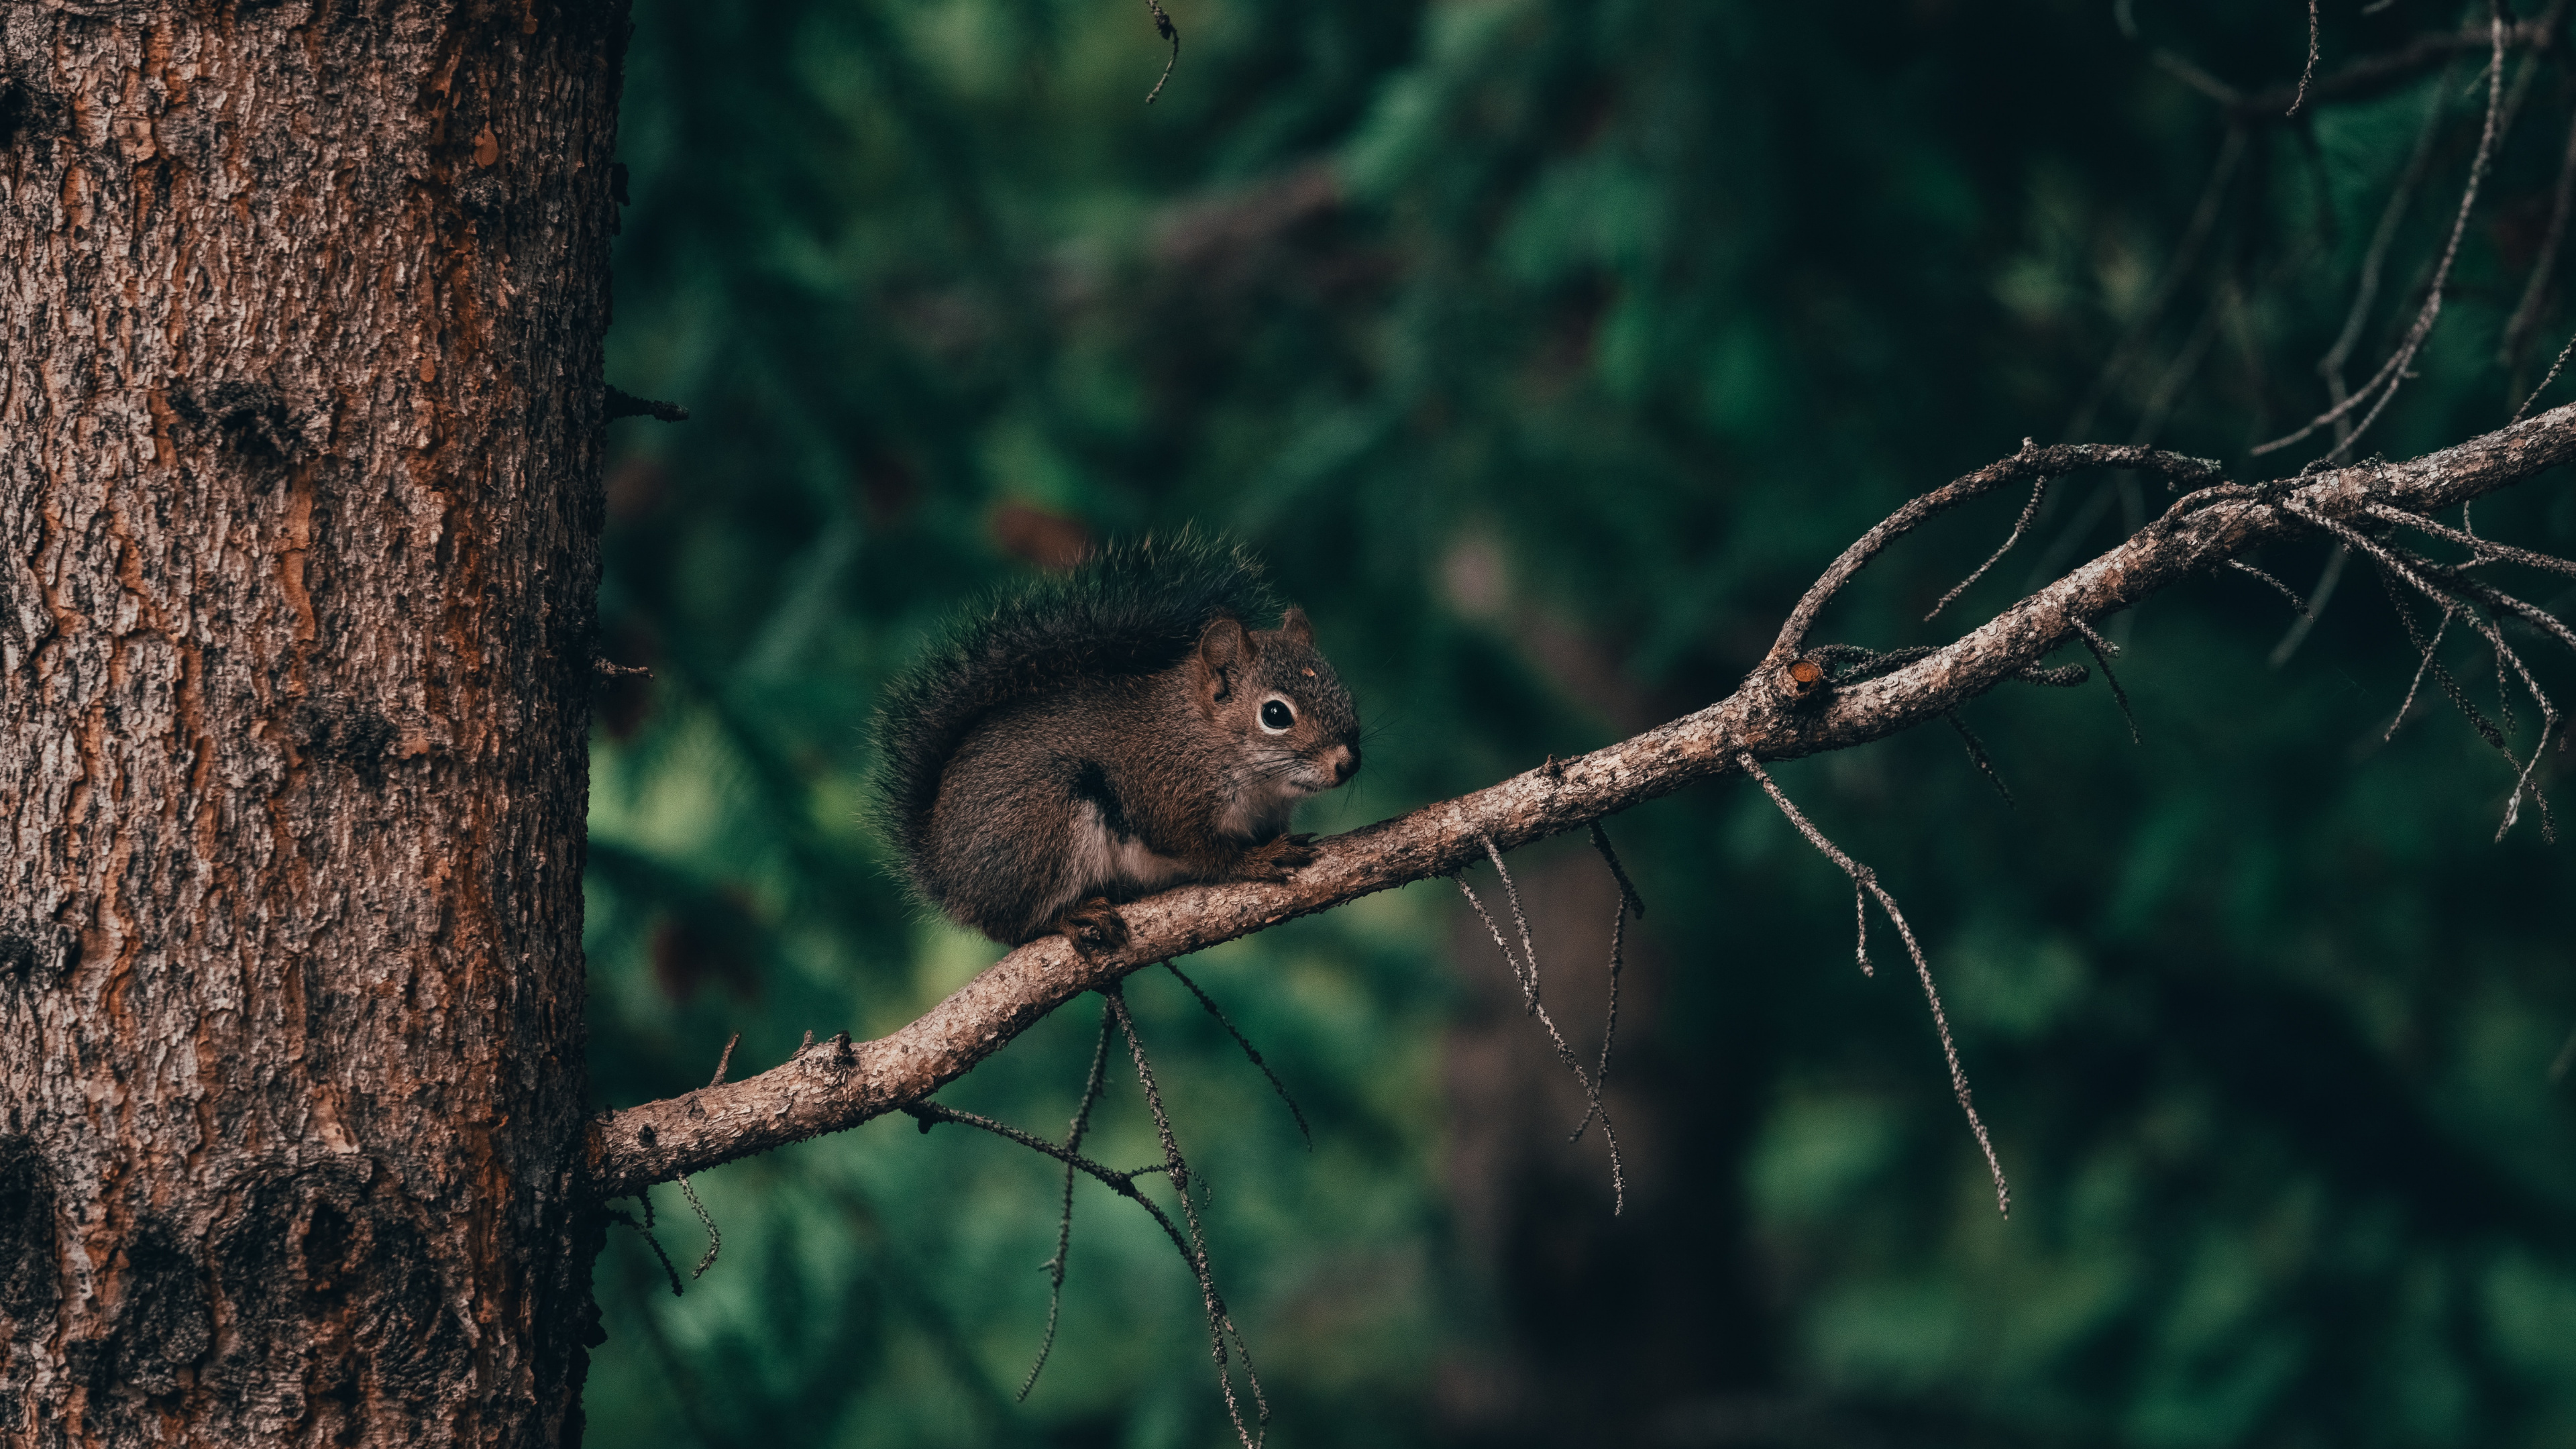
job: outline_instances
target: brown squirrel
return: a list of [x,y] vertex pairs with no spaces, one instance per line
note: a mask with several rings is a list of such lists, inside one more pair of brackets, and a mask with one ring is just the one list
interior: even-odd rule
[[[1066,574],[1037,581],[961,619],[927,657],[893,682],[877,715],[879,809],[921,898],[953,919],[1011,945],[1060,931],[1081,950],[1115,949],[1128,935],[1116,904],[1182,881],[1279,880],[1313,859],[1312,837],[1285,834],[1295,803],[1348,781],[1360,767],[1360,735],[1351,701],[1299,609],[1281,611],[1256,562],[1239,548],[1189,536],[1109,546]],[[1276,615],[1277,629],[1253,629],[1248,621]]]

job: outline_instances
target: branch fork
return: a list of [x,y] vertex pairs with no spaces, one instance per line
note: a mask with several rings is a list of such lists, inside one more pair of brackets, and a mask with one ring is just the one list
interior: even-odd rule
[[[1764,662],[1737,692],[1701,710],[1592,753],[1535,768],[1490,787],[1317,843],[1318,858],[1286,882],[1185,886],[1123,906],[1132,937],[1121,950],[1083,957],[1059,938],[1018,947],[907,1027],[858,1047],[842,1036],[764,1073],[594,1119],[588,1144],[590,1189],[603,1199],[918,1105],[1058,1006],[1145,967],[1413,881],[1455,875],[1473,861],[1577,828],[1704,780],[1744,772],[1739,756],[1760,764],[1856,746],[1950,714],[2009,679],[2064,686],[2083,682],[2082,666],[2043,666],[2044,657],[2106,616],[2271,543],[2328,532],[2387,550],[2362,529],[2388,526],[2387,508],[2419,520],[2576,459],[2576,405],[2402,463],[2366,463],[2295,476],[2261,489],[2228,482],[2218,464],[2146,447],[2033,444],[1906,504],[1842,552],[1795,606]],[[1807,647],[1806,639],[1837,592],[1877,554],[1929,518],[1999,488],[2104,467],[2152,472],[2191,492],[2154,523],[1940,648],[1873,653],[1848,646]],[[2562,621],[2458,570],[2389,554],[2412,575],[2446,596],[2512,614],[2562,641],[2576,637]]]

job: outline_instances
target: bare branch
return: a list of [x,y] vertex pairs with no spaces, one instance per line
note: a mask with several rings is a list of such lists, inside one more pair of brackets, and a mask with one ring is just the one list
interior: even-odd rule
[[1413,881],[1449,876],[1483,855],[1482,838],[1510,850],[1736,770],[1736,755],[1774,761],[1853,747],[1934,719],[2009,680],[2032,677],[2043,656],[2075,632],[2074,623],[2107,615],[2264,545],[2310,534],[2313,518],[2363,519],[2374,502],[2431,515],[2576,459],[2576,406],[2569,406],[2414,460],[2320,471],[2264,488],[2210,488],[1950,644],[1881,676],[1796,695],[1786,681],[1799,642],[1830,594],[1891,540],[1932,514],[2004,482],[2056,467],[2157,465],[2190,482],[2217,478],[2215,467],[2144,449],[2030,449],[1911,503],[1844,554],[1802,601],[1780,648],[1727,699],[1612,746],[1319,843],[1317,860],[1287,882],[1186,886],[1122,906],[1132,937],[1122,950],[1083,957],[1059,936],[1018,948],[908,1026],[872,1043],[809,1045],[769,1072],[596,1118],[589,1140],[591,1191],[606,1198],[907,1108],[967,1071],[1059,1005],[1144,967]]
[[1846,549],[1802,597],[1783,626],[1766,662],[1777,667],[1796,655],[1825,604],[1880,551],[1927,520],[2006,483],[2062,476],[2087,467],[2123,467],[2155,472],[2177,483],[2217,479],[2221,471],[2217,463],[2152,448],[2109,445],[2061,445],[2042,447],[2025,438],[2021,451],[1909,502]]

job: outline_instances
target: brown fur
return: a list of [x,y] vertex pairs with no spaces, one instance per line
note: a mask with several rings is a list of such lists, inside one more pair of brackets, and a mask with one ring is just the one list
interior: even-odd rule
[[[1083,673],[1044,684],[978,718],[945,761],[912,869],[926,896],[953,918],[1009,943],[1060,930],[1084,949],[1114,949],[1126,936],[1115,904],[1182,881],[1279,880],[1314,857],[1306,838],[1285,833],[1296,800],[1346,782],[1359,766],[1358,732],[1348,696],[1314,643],[1304,614],[1291,609],[1276,630],[1248,630],[1231,614],[1206,620],[1195,651],[1151,674]],[[1294,714],[1285,731],[1264,727],[1263,707],[1277,701]]]

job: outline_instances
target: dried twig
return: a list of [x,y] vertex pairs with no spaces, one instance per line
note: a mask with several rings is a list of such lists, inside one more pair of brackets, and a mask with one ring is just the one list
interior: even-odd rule
[[2012,794],[2002,779],[1982,741],[1967,725],[1957,710],[1944,711],[1944,718],[1959,735],[1973,762],[2010,809],[2015,805]]
[[2338,542],[2330,552],[2308,604],[2267,658],[2268,667],[2276,670],[2284,667],[2296,653],[2313,629],[2336,590],[2350,556],[2348,548]]
[[[1215,1285],[1193,1189],[1193,1177],[1177,1143],[1147,1053],[1119,986],[1112,984],[1102,992],[1124,1035],[1165,1155],[1164,1174],[1173,1185],[1187,1228],[1187,1243],[1182,1247],[1201,1292],[1221,1394],[1231,1422],[1246,1449],[1256,1449],[1271,1414],[1248,1348]],[[1254,1428],[1247,1429],[1233,1383],[1227,1344],[1240,1359],[1256,1411]],[[1163,1219],[1167,1232],[1172,1231],[1168,1219]]]
[[1596,1115],[1608,1123],[1603,1098],[1610,1070],[1617,1027],[1625,924],[1631,914],[1641,920],[1646,907],[1622,866],[1601,823],[1595,820],[1589,827],[1590,840],[1606,864],[1619,888],[1620,900],[1614,912],[1608,968],[1604,1034],[1598,1065],[1592,1081],[1588,1111],[1569,1136],[1569,1143],[1578,1142]]
[[[2402,582],[2446,609],[2467,599],[2518,613],[2576,648],[2576,632],[2544,612],[2456,570],[2411,555],[2373,539],[2350,526],[2293,502],[2288,507],[2295,516],[2344,540],[2382,565],[2383,578]],[[2437,682],[2494,748],[2519,767],[2515,789],[2508,800],[2496,838],[2500,841],[2518,820],[2522,796],[2532,791],[2541,811],[2544,840],[2554,840],[2554,822],[2545,794],[2534,791],[2533,775],[2559,718],[2552,702],[2494,624],[2472,609],[2462,608],[2458,616],[2486,640],[2501,660],[2510,665],[2543,713],[2543,729],[2528,761],[2515,760],[2503,731],[2482,718],[2437,660],[2432,665]],[[2400,606],[2411,638],[2416,632],[2410,611]]]
[[2485,123],[2454,223],[2414,324],[2379,372],[2350,398],[2332,406],[2297,431],[2252,448],[2257,457],[2285,448],[2340,420],[2366,400],[2371,408],[2327,456],[2331,459],[2346,456],[2354,442],[2372,426],[2398,392],[2412,363],[2440,317],[2448,278],[2496,146],[2503,109],[2504,25],[2499,15],[2491,20],[2493,54],[2489,76],[2489,97]]
[[1540,992],[1539,965],[1517,889],[1497,847],[1479,832],[1487,857],[1496,868],[1517,927],[1521,949],[1516,957],[1491,915],[1462,875],[1456,879],[1462,893],[1489,931],[1523,991],[1525,1013],[1539,1020],[1560,1060],[1573,1074],[1587,1099],[1587,1113],[1573,1133],[1578,1137],[1596,1114],[1603,1123],[1614,1191],[1614,1216],[1624,1211],[1624,1165],[1616,1133],[1601,1097],[1599,1083],[1586,1071],[1545,1007]]
[[2434,667],[2436,652],[2443,637],[2456,614],[2456,608],[2446,606],[2430,641],[2424,642],[2414,626],[2411,613],[2400,602],[2399,607],[2401,618],[2405,619],[2410,636],[2414,638],[2420,654],[2419,664],[2400,706],[2383,737],[2383,743],[2392,739],[2411,709],[2427,671]]
[[684,1296],[684,1287],[673,1263],[652,1232],[654,1216],[648,1187],[637,1191],[635,1195],[642,1207],[641,1221],[621,1210],[611,1209],[606,1211],[607,1218],[635,1230],[645,1241],[665,1273],[673,1296]]
[[2319,55],[2319,19],[2318,0],[2308,0],[2308,43],[2305,63],[2298,85],[2298,89],[2284,115],[2295,116],[2304,100],[2310,83],[2314,76]]
[[2019,452],[1908,502],[1844,550],[1802,597],[1785,622],[1766,659],[1775,666],[1795,657],[1823,606],[1880,551],[1927,520],[2006,483],[2063,475],[2087,467],[2124,467],[2152,472],[2176,481],[2196,482],[2216,479],[2221,471],[2217,463],[2146,447],[2105,445],[2059,445],[2043,447],[2026,438]]
[[1164,961],[1163,967],[1188,989],[1210,1016],[1214,1018],[1267,1080],[1278,1097],[1291,1113],[1295,1124],[1308,1148],[1312,1150],[1312,1136],[1309,1125],[1298,1104],[1280,1079],[1267,1064],[1261,1054],[1208,994],[1170,961]]
[[682,1194],[705,1229],[709,1238],[709,1245],[705,1253],[693,1269],[691,1278],[700,1278],[716,1261],[721,1249],[721,1235],[716,1223],[697,1195],[686,1174],[674,1179]]
[[2109,658],[2118,652],[2118,646],[2103,637],[2082,619],[2069,619],[2069,626],[2080,635],[2100,668],[2116,704],[2128,725],[2134,743],[2143,743],[2129,699],[2110,666]]
[[[1048,1361],[1058,1332],[1062,1291],[1068,1259],[1074,1209],[1074,1190],[1077,1164],[1069,1160],[1065,1164],[1058,1238],[1054,1253],[1043,1266],[1049,1277],[1049,1308],[1041,1346],[1016,1395],[1016,1402],[1025,1402]],[[1065,1151],[1077,1154],[1089,1127],[1090,1115],[1104,1088],[1107,1053],[1115,1023],[1114,1013],[1104,1001],[1093,1056],[1074,1115],[1069,1124]]]
[[1993,553],[1964,579],[1941,597],[1924,617],[1926,623],[1931,620],[1994,567],[2025,534],[2045,499],[2051,479],[2044,476],[2035,482],[2030,497],[2007,537]]
[[[1891,894],[1879,884],[1873,871],[1849,857],[1798,810],[1749,752],[1738,751],[1735,756],[1736,765],[1757,782],[1781,812],[1807,841],[1845,872],[1859,890],[1867,891],[1898,931],[1915,966],[1938,1035],[1956,1097],[1989,1167],[2000,1213],[2009,1217],[2009,1187],[1987,1129],[1973,1106],[1972,1095],[1938,991],[1921,948]],[[1866,969],[1864,917],[1862,960]]]
[[2241,560],[2233,559],[2227,561],[2230,568],[2248,575],[2267,585],[2281,595],[2302,619],[2312,619],[2313,615],[2307,603],[2285,584],[2273,575]]
[[1175,25],[1159,0],[1146,0],[1158,36],[1170,42],[1170,53],[1163,71],[1144,102],[1150,106],[1159,98],[1175,67],[1180,50],[1180,37]]

